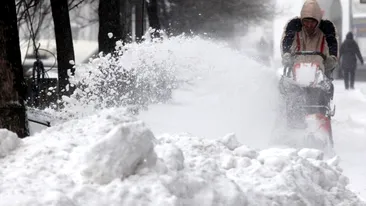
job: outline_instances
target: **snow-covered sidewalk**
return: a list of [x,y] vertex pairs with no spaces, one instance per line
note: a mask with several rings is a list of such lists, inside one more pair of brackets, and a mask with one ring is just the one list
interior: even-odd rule
[[358,194],[364,199],[366,199],[366,181],[364,177],[366,176],[366,168],[362,161],[362,160],[366,159],[366,82],[356,82],[355,86],[356,90],[345,90],[344,87],[343,81],[335,81],[335,101],[337,108],[333,121],[334,138],[335,144],[335,149],[341,160],[340,166],[344,169],[344,173],[350,178],[350,188]]

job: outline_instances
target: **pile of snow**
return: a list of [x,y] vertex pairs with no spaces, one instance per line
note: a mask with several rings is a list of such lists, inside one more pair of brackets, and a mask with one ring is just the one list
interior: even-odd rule
[[365,205],[351,192],[346,188],[348,181],[338,166],[339,159],[324,160],[321,152],[317,150],[276,149],[256,150],[239,143],[234,135],[230,134],[218,140],[211,140],[185,135],[164,135],[156,138],[143,122],[128,114],[125,109],[106,109],[96,114],[77,120],[72,120],[45,130],[31,137],[22,140],[21,144],[12,152],[0,159],[0,205],[5,206],[32,205],[86,206],[115,205]]
[[[235,136],[229,135],[219,140],[215,141],[181,135],[179,136],[164,136],[158,140],[167,144],[173,144],[182,149],[185,159],[185,164],[190,167],[185,169],[190,171],[190,169],[204,173],[210,173],[217,172],[220,174],[224,173],[229,180],[233,180],[239,188],[239,196],[244,197],[245,205],[353,205],[363,205],[363,203],[351,192],[345,187],[348,185],[348,178],[342,175],[342,170],[338,167],[339,157],[335,157],[329,160],[324,160],[322,151],[312,149],[284,149],[274,148],[263,150],[256,150],[252,149],[247,146],[236,143]],[[236,194],[232,192],[224,192],[225,196],[226,194]]]

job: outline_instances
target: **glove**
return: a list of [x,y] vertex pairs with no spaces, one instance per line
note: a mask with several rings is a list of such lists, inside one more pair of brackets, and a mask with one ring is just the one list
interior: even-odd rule
[[338,64],[338,60],[336,56],[332,55],[328,56],[327,56],[324,62],[324,68],[325,66],[326,70],[330,70],[334,69],[337,65]]
[[293,60],[291,54],[289,53],[284,53],[282,56],[282,64],[285,66],[291,66],[293,64]]
[[361,61],[361,65],[364,65],[364,61],[362,59]]

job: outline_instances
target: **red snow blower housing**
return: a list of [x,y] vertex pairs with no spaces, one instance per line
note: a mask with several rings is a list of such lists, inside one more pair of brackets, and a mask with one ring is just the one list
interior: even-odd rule
[[[303,51],[292,54],[295,63],[291,66],[285,67],[280,81],[279,88],[286,106],[286,121],[288,129],[298,129],[305,130],[307,136],[318,139],[322,139],[327,142],[333,145],[332,129],[331,124],[331,118],[335,113],[335,106],[331,107],[334,89],[332,82],[332,78],[327,77],[321,68],[322,67],[321,63],[312,62],[314,58],[307,58],[307,56],[312,56],[316,55],[322,57],[323,61],[326,58],[321,52]],[[302,61],[296,61],[300,59]]]

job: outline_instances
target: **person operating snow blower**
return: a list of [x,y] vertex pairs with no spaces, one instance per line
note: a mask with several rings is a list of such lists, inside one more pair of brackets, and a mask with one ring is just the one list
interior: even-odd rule
[[292,19],[286,24],[282,38],[281,47],[282,62],[285,68],[280,83],[280,92],[285,96],[286,108],[287,124],[289,128],[302,129],[308,132],[307,136],[311,136],[315,139],[319,137],[313,137],[321,133],[332,143],[332,134],[330,122],[330,117],[334,115],[334,111],[330,107],[330,102],[333,97],[334,88],[332,82],[332,72],[337,65],[338,61],[338,43],[336,30],[334,24],[329,20],[322,19],[323,13],[316,0],[306,0],[302,8],[300,16]]
[[318,63],[323,63],[321,69],[324,69],[325,74],[329,77],[336,66],[338,62],[338,43],[336,30],[334,24],[329,20],[322,20],[322,11],[316,0],[306,0],[302,8],[300,17],[296,17],[290,20],[285,27],[281,42],[282,62],[285,66],[289,66],[293,64],[293,59],[291,54],[297,51],[318,51],[325,55],[326,59],[323,61],[319,56],[303,57],[304,58],[311,58]]

